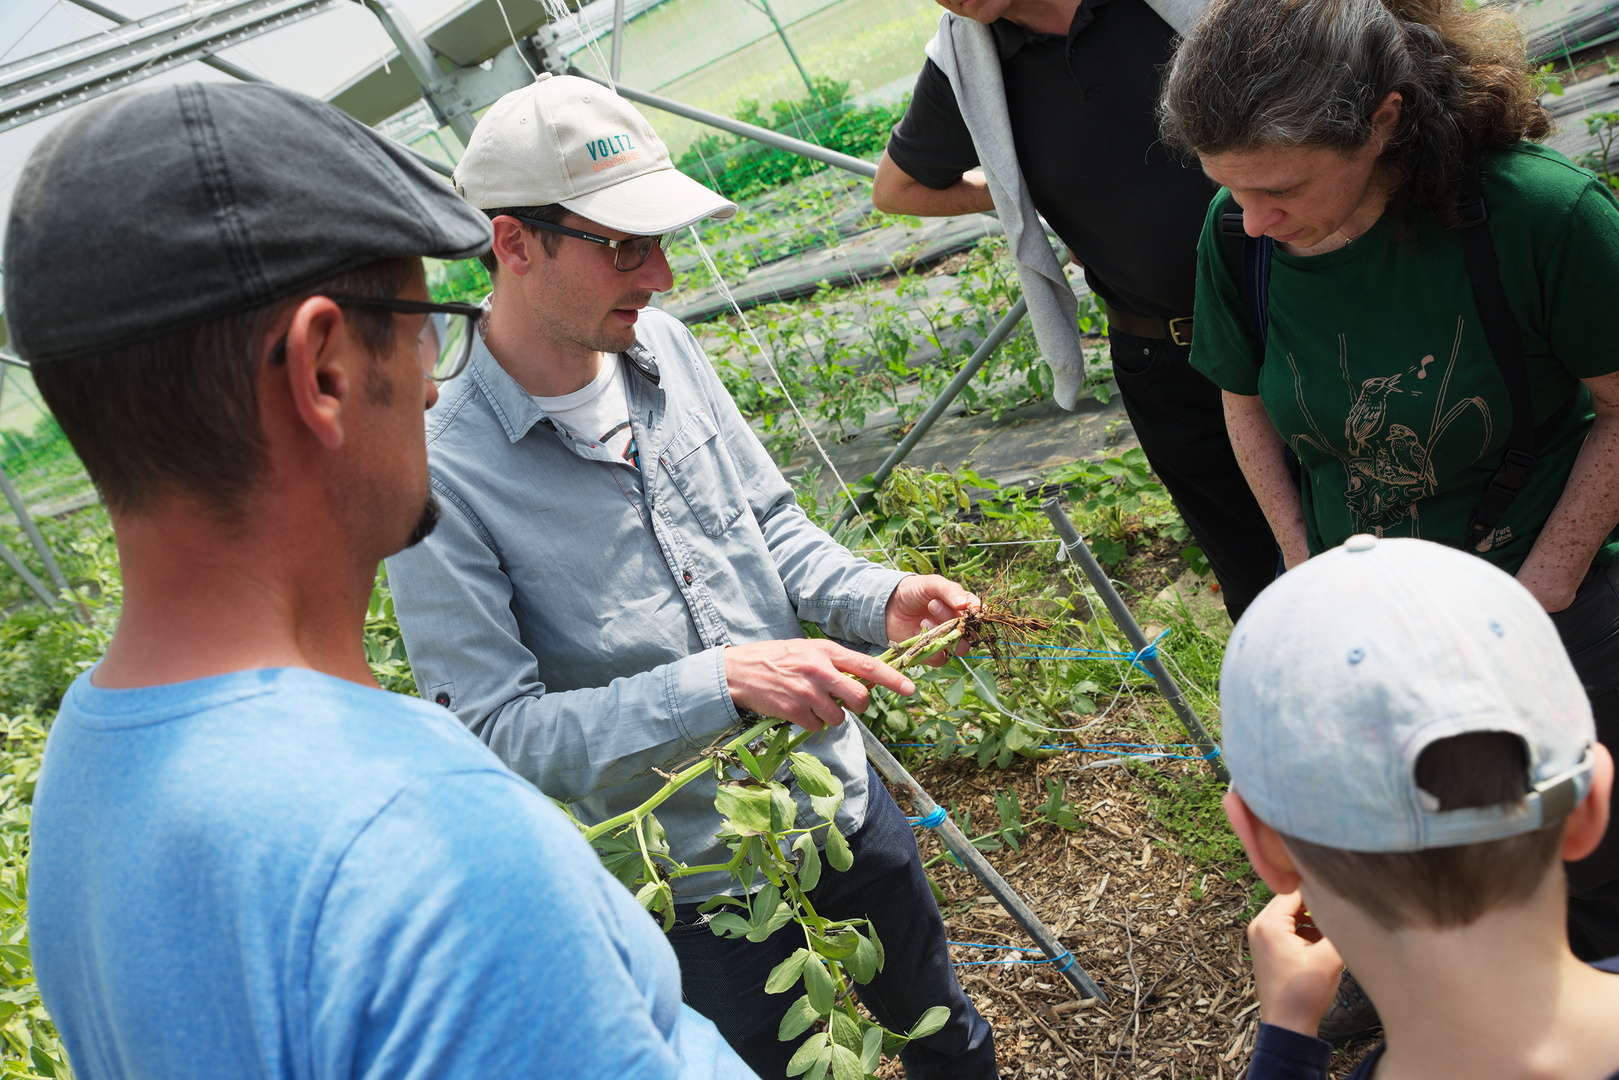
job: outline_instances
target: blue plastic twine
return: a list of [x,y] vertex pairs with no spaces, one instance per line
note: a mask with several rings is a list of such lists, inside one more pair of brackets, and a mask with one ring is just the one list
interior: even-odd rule
[[936,806],[934,810],[924,817],[917,819],[915,823],[927,829],[936,829],[946,821],[948,816],[944,808]]

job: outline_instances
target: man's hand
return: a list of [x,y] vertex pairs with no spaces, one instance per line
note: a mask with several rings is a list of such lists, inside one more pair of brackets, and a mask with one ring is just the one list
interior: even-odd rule
[[869,691],[850,674],[909,697],[916,685],[902,673],[868,655],[853,651],[828,640],[790,639],[727,647],[723,653],[728,688],[736,705],[766,716],[785,719],[811,732],[843,723],[845,707],[856,713],[863,712],[869,703]]
[[1273,897],[1249,925],[1247,934],[1253,960],[1261,1017],[1264,1021],[1314,1038],[1336,991],[1344,965],[1337,951],[1310,919],[1299,891]]
[[[885,630],[891,642],[902,642],[979,606],[981,600],[957,584],[939,575],[911,575],[901,579],[888,600],[885,615]],[[922,661],[932,666],[942,666],[950,658],[943,650]],[[967,644],[961,641],[955,650],[958,655],[966,653]]]

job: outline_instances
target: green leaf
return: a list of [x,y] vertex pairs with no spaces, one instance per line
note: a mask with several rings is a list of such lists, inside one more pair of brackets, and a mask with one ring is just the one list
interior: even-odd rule
[[835,818],[843,800],[842,795],[826,796],[811,795],[810,799],[813,810],[824,821],[835,824]]
[[797,803],[784,785],[774,783],[770,784],[772,831],[779,834],[791,830],[795,825],[798,809]]
[[906,1037],[913,1040],[927,1037],[941,1030],[950,1017],[950,1011],[948,1007],[940,1005],[929,1008],[907,1033]]
[[840,1010],[833,1013],[831,1017],[830,1028],[834,1044],[856,1051],[862,1047],[862,1035],[859,1023],[845,1012]]
[[769,787],[741,782],[729,782],[718,786],[715,799],[715,807],[718,812],[739,835],[765,835],[771,831],[772,817],[771,813],[772,793]]
[[880,971],[884,968],[886,960],[886,953],[874,924],[867,923],[867,930],[869,939],[875,952],[877,970]]
[[710,928],[715,934],[733,938],[746,936],[752,928],[750,923],[734,912],[723,912],[714,916],[709,923]]
[[764,781],[766,778],[757,759],[745,745],[737,748],[738,757],[751,776],[757,780]]
[[852,865],[852,855],[845,837],[834,827],[827,829],[825,848],[826,860],[831,866],[840,871],[848,871]]
[[793,849],[798,852],[802,861],[798,874],[799,887],[806,893],[814,889],[819,880],[821,872],[821,860],[812,834],[804,833],[794,842]]
[[841,962],[853,954],[857,947],[859,935],[852,931],[844,931],[829,938],[816,934],[812,939],[816,951],[826,959]]
[[791,767],[800,787],[808,794],[814,796],[841,796],[843,792],[843,785],[824,762],[807,752],[795,751],[790,755]]
[[788,1009],[781,1021],[778,1033],[779,1040],[785,1041],[795,1038],[806,1030],[817,1020],[818,1016],[807,994],[799,997]]
[[881,1053],[883,1042],[883,1028],[874,1025],[866,1029],[863,1039],[860,1053],[862,1068],[867,1074],[874,1073],[881,1061]]
[[870,983],[877,973],[878,967],[876,950],[872,943],[863,936],[857,935],[858,941],[855,951],[845,962],[845,968],[856,982],[863,984]]
[[832,1011],[835,999],[835,986],[832,978],[825,965],[818,957],[805,964],[803,971],[806,990],[812,1006],[820,1016],[829,1015]]
[[795,1076],[808,1070],[827,1049],[829,1037],[826,1033],[820,1032],[812,1035],[803,1042],[794,1053],[787,1066],[786,1075]]
[[863,1080],[865,1074],[858,1053],[840,1045],[834,1045],[831,1049],[831,1069],[833,1080]]
[[[796,984],[802,975],[805,964],[813,956],[809,950],[800,948],[772,970],[765,985],[765,991],[772,994],[784,992]],[[782,1038],[790,1037],[783,1034]]]

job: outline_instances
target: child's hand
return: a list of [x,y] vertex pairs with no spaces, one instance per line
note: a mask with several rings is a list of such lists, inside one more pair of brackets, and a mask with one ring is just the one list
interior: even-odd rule
[[1275,896],[1250,923],[1247,933],[1253,959],[1262,1020],[1268,1023],[1314,1037],[1338,987],[1343,964],[1338,952],[1312,923],[1299,892]]

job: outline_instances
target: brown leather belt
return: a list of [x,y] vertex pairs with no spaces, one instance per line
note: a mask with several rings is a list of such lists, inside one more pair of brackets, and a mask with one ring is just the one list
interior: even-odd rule
[[1191,316],[1172,318],[1150,318],[1123,312],[1106,305],[1106,313],[1110,328],[1134,336],[1152,339],[1166,339],[1178,346],[1188,346],[1192,343],[1193,321]]

